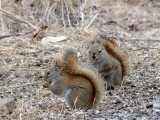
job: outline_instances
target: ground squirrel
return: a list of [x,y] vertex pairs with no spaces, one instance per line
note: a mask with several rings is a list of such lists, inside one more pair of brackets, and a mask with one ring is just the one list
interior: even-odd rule
[[43,87],[48,88],[56,95],[60,96],[65,97],[66,100],[68,105],[73,108],[84,108],[89,109],[98,105],[101,99],[104,88],[101,78],[98,73],[97,71],[97,73],[90,69],[79,64],[78,61],[77,54],[74,50],[70,48],[65,48],[60,55],[54,62],[51,68],[47,73],[45,76],[45,81],[48,81],[43,84]]
[[107,83],[107,90],[114,89],[114,87],[118,85],[119,87],[122,84],[123,78],[126,75],[127,71],[127,65],[128,67],[126,60],[126,56],[118,47],[113,41],[104,39],[106,40],[93,40],[90,45],[89,50],[89,58],[88,62],[94,66],[102,76]]

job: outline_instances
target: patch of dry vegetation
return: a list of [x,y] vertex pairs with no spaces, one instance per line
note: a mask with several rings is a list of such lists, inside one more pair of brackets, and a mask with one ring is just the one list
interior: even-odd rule
[[[111,1],[107,0],[103,1],[99,0],[95,0],[96,7],[89,8],[93,4],[88,2],[86,7],[84,1],[82,3],[75,0],[47,0],[49,1],[35,0],[0,0],[0,27],[1,35],[7,35],[11,33],[12,37],[0,39],[0,95],[8,97],[12,96],[17,99],[16,106],[11,115],[4,107],[2,110],[1,119],[33,119],[37,120],[42,119],[103,119],[107,118],[114,119],[132,119],[136,118],[143,119],[158,119],[160,116],[160,109],[156,106],[160,98],[160,31],[159,27],[160,11],[160,2],[157,0],[128,1],[116,0]],[[112,97],[106,92],[98,109],[85,111],[83,110],[73,110],[68,107],[63,99],[55,96],[47,89],[42,88],[43,78],[43,73],[51,64],[57,52],[65,45],[75,47],[80,54],[79,58],[85,65],[85,61],[87,54],[88,41],[95,37],[100,32],[106,33],[106,36],[115,37],[118,45],[128,53],[130,68],[130,74],[125,79],[126,81],[130,81],[135,85],[125,85],[113,92]],[[67,35],[67,40],[51,45],[45,46],[41,43],[41,39],[47,35],[53,36]],[[47,25],[49,28],[39,31],[42,25]],[[11,13],[8,16],[5,12]],[[18,36],[17,33],[23,33]],[[38,33],[35,37],[32,36]]]

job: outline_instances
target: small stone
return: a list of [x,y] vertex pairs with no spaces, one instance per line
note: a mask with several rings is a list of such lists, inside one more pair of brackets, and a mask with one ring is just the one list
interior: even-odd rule
[[15,107],[15,105],[16,99],[14,98],[0,98],[0,108],[4,107],[2,106],[6,106],[6,107],[9,112],[9,113],[13,113],[12,112]]
[[160,100],[157,100],[153,101],[153,107],[157,109],[160,109]]
[[152,108],[154,106],[152,105],[154,104],[150,103],[146,105],[146,108]]
[[120,104],[122,102],[119,100],[115,100],[114,99],[113,104]]

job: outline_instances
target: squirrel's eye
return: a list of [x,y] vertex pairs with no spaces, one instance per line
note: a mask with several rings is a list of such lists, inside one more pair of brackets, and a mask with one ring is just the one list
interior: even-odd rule
[[89,53],[91,53],[90,50]]
[[47,73],[48,76],[50,74],[50,70],[48,70]]
[[103,50],[99,50],[99,53],[103,52],[101,51]]

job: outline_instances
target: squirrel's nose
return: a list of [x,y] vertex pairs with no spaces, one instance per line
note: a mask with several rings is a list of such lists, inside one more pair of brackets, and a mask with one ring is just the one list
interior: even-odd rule
[[96,56],[94,52],[92,56],[93,60],[97,59],[96,58]]

